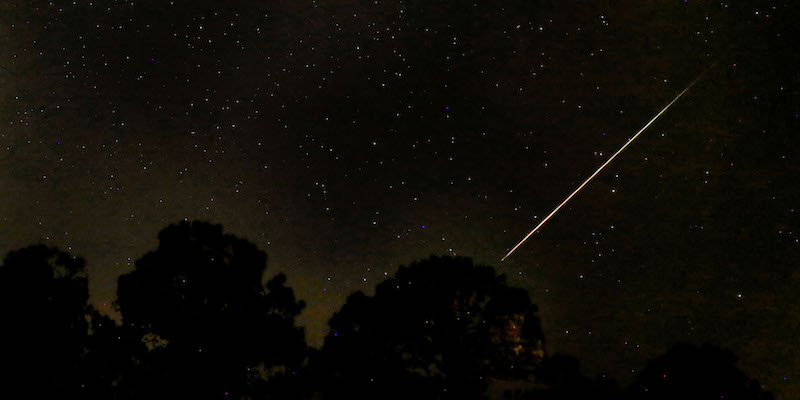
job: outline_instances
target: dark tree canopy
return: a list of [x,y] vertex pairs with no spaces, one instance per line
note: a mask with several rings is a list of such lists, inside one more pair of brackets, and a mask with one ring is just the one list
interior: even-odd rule
[[525,290],[507,286],[504,276],[496,274],[493,268],[473,264],[470,258],[432,257],[400,268],[394,277],[379,284],[373,297],[357,292],[351,295],[344,306],[329,322],[330,332],[321,351],[312,363],[321,381],[324,398],[395,398],[458,399],[482,397],[490,380],[497,378],[527,378],[543,356],[543,336],[534,305]]
[[762,389],[758,382],[749,378],[735,366],[736,358],[732,352],[706,344],[700,347],[682,343],[676,345],[665,354],[649,362],[647,366],[627,389],[629,399],[657,400],[664,399],[694,399],[759,400],[772,400],[772,394]]
[[262,281],[267,259],[266,254],[250,242],[222,232],[222,226],[201,222],[183,222],[167,227],[159,233],[159,247],[136,261],[134,270],[119,278],[117,303],[125,327],[136,331],[139,338],[148,342],[148,351],[142,351],[134,358],[138,367],[126,383],[133,397],[186,398],[238,398],[252,390],[253,385],[270,377],[274,382],[280,376],[292,376],[305,358],[306,349],[303,331],[294,325],[294,319],[304,307],[303,301],[296,301],[292,290],[284,285],[287,278],[281,274],[270,280],[265,287]]
[[36,245],[8,253],[0,269],[0,316],[3,340],[0,344],[0,363],[3,367],[4,391],[15,387],[28,396],[47,398],[56,398],[80,396],[86,383],[80,372],[82,359],[87,345],[88,327],[87,316],[92,309],[88,304],[88,286],[84,260],[44,245]]
[[329,321],[330,331],[321,350],[311,352],[310,363],[302,329],[295,326],[295,318],[303,308],[281,273],[263,284],[267,256],[250,242],[222,232],[222,226],[199,222],[184,222],[161,230],[158,248],[137,260],[135,269],[119,279],[117,305],[124,319],[121,326],[88,305],[88,291],[84,260],[44,245],[31,246],[8,254],[0,267],[0,310],[4,340],[0,345],[0,385],[7,396],[39,398],[124,399],[286,399],[307,397],[313,390],[326,399],[485,399],[489,385],[505,391],[506,398],[536,399],[613,398],[636,400],[688,399],[773,400],[773,396],[736,367],[736,357],[729,351],[708,345],[679,344],[651,362],[623,393],[611,379],[583,377],[577,358],[561,355],[546,358],[537,310],[525,290],[508,286],[503,275],[463,257],[433,257],[400,267],[395,276],[377,285],[374,297],[356,291]]

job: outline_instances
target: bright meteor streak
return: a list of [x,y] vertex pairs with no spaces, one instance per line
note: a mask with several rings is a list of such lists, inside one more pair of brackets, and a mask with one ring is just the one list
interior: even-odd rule
[[646,124],[604,163],[576,189],[534,228],[501,259],[501,263],[507,258],[518,248],[545,223],[574,196],[597,175],[616,157],[642,133],[658,118],[698,81],[704,74],[717,63],[713,63],[707,70],[702,73],[693,81],[669,103]]

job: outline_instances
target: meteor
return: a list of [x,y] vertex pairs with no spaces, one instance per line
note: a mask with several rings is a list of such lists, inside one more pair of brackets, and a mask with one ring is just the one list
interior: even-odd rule
[[657,119],[665,112],[705,74],[709,70],[715,66],[716,61],[702,73],[672,100],[619,149],[579,186],[548,215],[507,253],[501,260],[501,263],[506,259],[543,225],[597,175],[626,148]]

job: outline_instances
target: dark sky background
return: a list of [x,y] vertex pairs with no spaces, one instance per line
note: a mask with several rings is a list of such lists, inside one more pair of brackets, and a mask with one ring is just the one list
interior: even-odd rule
[[[254,242],[269,254],[268,275],[283,271],[307,307],[300,320],[312,345],[320,345],[328,319],[354,290],[368,291],[400,265],[434,254],[467,255],[508,275],[512,284],[527,288],[540,308],[549,353],[564,352],[580,357],[587,374],[606,373],[624,383],[676,341],[709,342],[732,349],[744,371],[784,399],[800,397],[800,185],[800,140],[797,5],[790,1],[446,1],[115,1],[11,1],[0,2],[0,253],[41,241],[88,259],[92,302],[111,314],[117,279],[140,256],[156,247],[158,230],[185,218],[222,223],[226,231]],[[544,216],[714,60],[719,64],[505,263],[499,259]]]

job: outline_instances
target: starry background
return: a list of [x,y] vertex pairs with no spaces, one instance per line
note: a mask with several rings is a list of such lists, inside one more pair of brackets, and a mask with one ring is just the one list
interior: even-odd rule
[[[184,218],[222,223],[227,231],[254,242],[269,254],[268,275],[283,271],[307,307],[301,318],[311,345],[320,345],[328,319],[354,290],[367,291],[402,264],[434,254],[464,254],[507,274],[512,284],[527,288],[540,308],[549,353],[564,352],[580,357],[586,374],[604,373],[624,383],[676,341],[709,342],[734,350],[744,371],[782,398],[800,398],[800,287],[800,231],[798,65],[796,6],[790,1],[707,2],[693,1],[289,1],[0,1],[0,252],[42,241],[88,259],[92,302],[112,315],[117,279],[138,257],[157,246],[157,231]],[[672,98],[715,60],[719,64],[504,264],[499,258]]]

